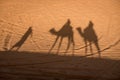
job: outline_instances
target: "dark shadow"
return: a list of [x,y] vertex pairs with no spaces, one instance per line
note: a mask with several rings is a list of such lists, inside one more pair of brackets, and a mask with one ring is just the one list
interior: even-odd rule
[[4,44],[3,48],[5,51],[9,50],[9,43],[12,36],[10,32],[9,34],[7,34],[4,40]]
[[56,44],[56,43],[60,37],[60,41],[58,47],[57,54],[58,54],[63,40],[63,38],[67,37],[68,38],[68,42],[67,47],[65,53],[67,52],[70,46],[71,43],[73,46],[72,54],[74,54],[74,47],[75,43],[74,42],[74,38],[72,37],[74,37],[72,28],[70,19],[67,20],[67,21],[59,31],[57,31],[53,28],[49,30],[50,33],[57,36],[54,43],[53,44],[50,50],[49,51],[50,54],[52,50]]
[[32,37],[32,27],[29,27],[29,28],[19,41],[14,45],[12,47],[10,50],[10,52],[13,48],[17,47],[16,51],[18,51],[20,48],[31,34]]
[[37,52],[19,51],[0,51],[0,80],[56,80],[54,79],[63,80],[119,80],[120,78],[120,68],[119,70],[120,64],[120,60],[115,60],[103,58],[94,58],[82,56],[63,56],[52,54],[47,54],[47,52]]
[[93,54],[92,43],[95,45],[99,54],[99,57],[101,57],[100,48],[98,42],[98,38],[96,34],[94,29],[93,28],[94,25],[92,21],[90,21],[88,25],[84,30],[83,32],[79,26],[77,29],[78,31],[81,36],[84,40],[86,48],[85,46],[85,53],[87,56],[87,51],[88,51],[87,47],[87,43],[89,43],[91,53]]

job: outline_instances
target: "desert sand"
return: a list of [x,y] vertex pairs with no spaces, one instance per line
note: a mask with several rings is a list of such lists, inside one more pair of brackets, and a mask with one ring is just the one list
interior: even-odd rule
[[[120,22],[120,0],[58,0],[18,0],[0,0],[0,80],[119,80],[120,78],[120,35],[119,37],[120,31],[120,26],[119,28]],[[74,32],[74,43],[75,41],[74,57],[72,54],[72,48],[71,45],[69,51],[64,55],[65,50],[67,46],[67,38],[63,39],[59,53],[60,54],[56,54],[57,49],[60,42],[57,43],[49,55],[48,52],[55,41],[56,36],[50,34],[49,30],[53,28],[57,31],[59,31],[63,25],[67,22],[68,19],[70,19],[73,32]],[[99,58],[96,48],[94,45],[92,47],[94,55],[91,55],[88,45],[88,53],[89,54],[85,55],[85,45],[84,40],[79,34],[76,28],[81,27],[82,31],[88,26],[90,21],[92,21],[94,30],[98,38],[98,41],[101,53],[101,58]],[[32,27],[33,32],[32,37],[28,37],[28,38],[23,40],[26,41],[22,43],[22,45],[18,51],[13,50],[11,51],[5,51],[10,49],[14,45],[22,38],[29,27]]]

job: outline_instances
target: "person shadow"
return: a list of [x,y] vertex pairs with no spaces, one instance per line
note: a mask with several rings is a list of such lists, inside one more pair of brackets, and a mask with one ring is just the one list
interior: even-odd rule
[[24,43],[31,34],[31,38],[32,36],[32,27],[29,27],[28,29],[22,37],[16,44],[11,47],[9,51],[14,50],[12,49],[17,48],[16,50],[17,52]]
[[55,46],[59,38],[60,38],[60,40],[56,54],[58,54],[63,40],[63,38],[68,38],[68,42],[67,47],[64,53],[65,56],[66,54],[67,53],[69,49],[71,44],[72,44],[73,48],[72,49],[72,53],[74,56],[74,44],[75,46],[74,40],[73,29],[72,28],[70,19],[67,20],[67,21],[60,30],[57,31],[53,28],[48,31],[53,35],[57,36],[53,44],[48,53],[52,53],[51,52]]
[[82,31],[81,27],[76,28],[81,37],[84,39],[85,47],[85,55],[87,55],[88,47],[87,43],[89,43],[90,49],[91,54],[93,54],[92,42],[94,44],[97,49],[99,56],[100,58],[101,56],[101,54],[99,45],[98,41],[98,37],[93,27],[94,25],[92,21],[89,21],[89,23],[87,27]]

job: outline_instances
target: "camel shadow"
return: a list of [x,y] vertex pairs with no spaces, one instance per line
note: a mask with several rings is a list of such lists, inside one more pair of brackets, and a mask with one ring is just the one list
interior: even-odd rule
[[57,53],[58,54],[63,40],[63,38],[67,37],[68,38],[68,42],[67,47],[65,53],[67,53],[68,49],[69,49],[71,44],[73,45],[72,55],[73,54],[74,56],[74,45],[75,45],[74,41],[74,37],[72,28],[70,19],[67,20],[67,21],[59,31],[57,31],[53,28],[48,31],[53,35],[57,36],[52,46],[49,51],[50,54],[51,52],[55,46],[59,38],[60,38],[60,41],[58,46]]
[[97,49],[99,56],[100,58],[101,56],[100,47],[99,46],[97,33],[96,35],[95,31],[93,27],[94,25],[92,21],[89,21],[89,23],[87,27],[82,31],[80,27],[76,28],[80,35],[84,40],[85,46],[85,54],[87,55],[88,48],[87,43],[89,43],[90,48],[90,52],[93,54],[92,42],[94,44]]

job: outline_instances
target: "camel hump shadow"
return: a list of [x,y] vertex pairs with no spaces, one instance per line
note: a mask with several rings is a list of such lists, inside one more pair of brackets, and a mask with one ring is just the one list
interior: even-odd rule
[[67,24],[64,24],[62,28],[58,31],[58,34],[64,36],[71,36],[73,33],[72,26],[70,25],[71,23],[69,19],[66,23]]

